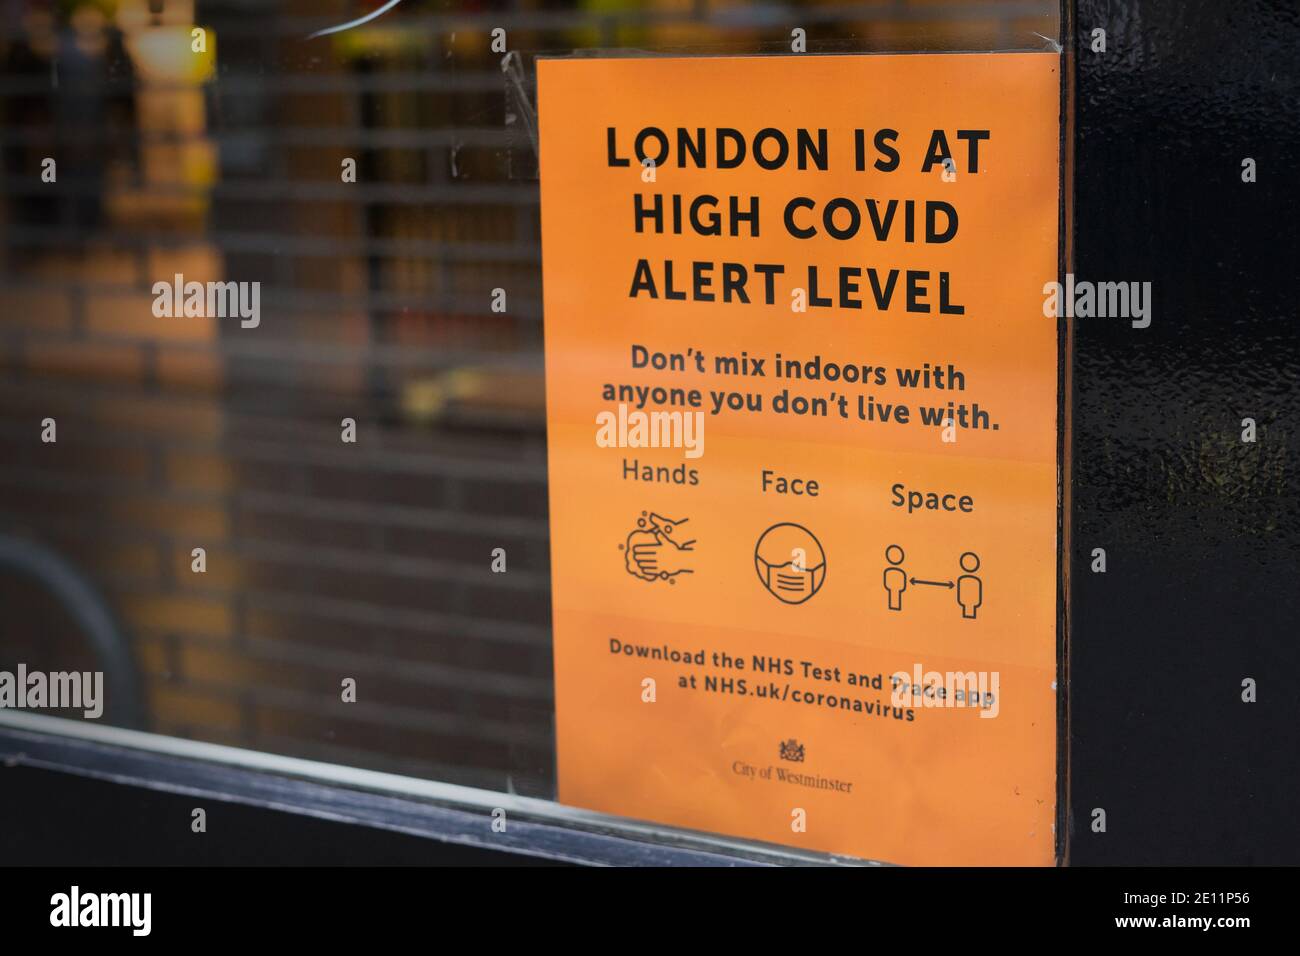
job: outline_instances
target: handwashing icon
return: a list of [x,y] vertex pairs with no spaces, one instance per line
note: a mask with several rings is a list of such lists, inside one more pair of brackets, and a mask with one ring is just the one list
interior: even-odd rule
[[693,568],[689,567],[696,542],[694,538],[687,540],[680,529],[690,519],[672,520],[656,513],[643,511],[637,521],[637,528],[628,534],[625,544],[620,546],[624,553],[625,567],[628,573],[645,581],[667,580],[671,584],[677,575],[693,573]]

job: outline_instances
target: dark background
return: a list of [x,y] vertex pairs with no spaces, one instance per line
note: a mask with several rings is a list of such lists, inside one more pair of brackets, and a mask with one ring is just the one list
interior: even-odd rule
[[[1075,272],[1081,279],[1152,281],[1154,309],[1149,329],[1114,320],[1078,319],[1073,351],[1072,530],[1070,625],[1070,862],[1078,864],[1300,864],[1300,688],[1300,475],[1300,332],[1297,328],[1298,204],[1294,165],[1299,149],[1300,6],[1292,2],[1112,2],[1085,0],[1078,5],[1075,164]],[[1094,25],[1108,32],[1104,56],[1088,50]],[[1107,833],[1091,832],[1092,808],[1106,809]],[[1241,160],[1256,159],[1258,182],[1242,183]],[[1258,683],[1258,703],[1242,703],[1242,679]],[[1245,416],[1257,421],[1257,443],[1240,441]],[[1106,549],[1107,573],[1091,573],[1091,552]]]
[[[31,767],[4,770],[4,793],[0,800],[6,823],[0,835],[0,864],[14,866],[517,866],[558,865],[533,857],[419,838],[406,833],[310,817],[296,813],[127,786]],[[206,809],[208,832],[199,835],[191,831],[192,811],[197,805]]]

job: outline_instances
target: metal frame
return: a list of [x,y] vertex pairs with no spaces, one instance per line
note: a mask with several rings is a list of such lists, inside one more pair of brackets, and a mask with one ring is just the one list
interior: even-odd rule
[[[318,762],[15,711],[0,714],[0,764],[61,771],[124,785],[243,804],[343,823],[369,826],[474,848],[573,863],[602,866],[686,866],[879,865],[869,861],[804,852],[623,819],[542,800]],[[506,812],[506,831],[493,832],[494,810]]]

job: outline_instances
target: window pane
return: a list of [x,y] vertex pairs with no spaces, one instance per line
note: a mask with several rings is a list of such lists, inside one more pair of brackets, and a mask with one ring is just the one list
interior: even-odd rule
[[[556,795],[537,159],[528,132],[536,54],[604,48],[696,52],[784,52],[793,26],[808,30],[809,52],[1043,49],[1059,27],[1055,1],[759,4],[710,0],[479,3],[406,1],[363,24],[305,39],[378,10],[381,4],[290,0],[109,0],[21,4],[0,30],[0,141],[3,145],[0,363],[0,554],[0,669],[104,671],[107,722],[175,736],[545,798]],[[496,28],[523,58],[513,87],[492,44]],[[194,282],[203,303],[186,315]]]

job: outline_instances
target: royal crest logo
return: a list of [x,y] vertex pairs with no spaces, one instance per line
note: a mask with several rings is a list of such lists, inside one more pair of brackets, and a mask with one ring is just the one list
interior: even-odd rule
[[779,753],[780,759],[795,762],[803,762],[805,758],[805,746],[795,739],[791,739],[779,742]]

